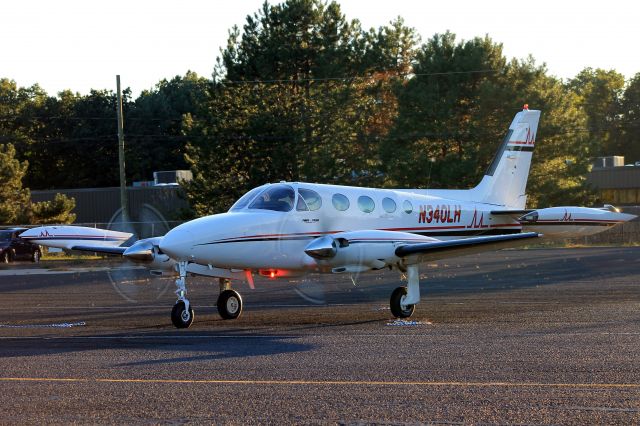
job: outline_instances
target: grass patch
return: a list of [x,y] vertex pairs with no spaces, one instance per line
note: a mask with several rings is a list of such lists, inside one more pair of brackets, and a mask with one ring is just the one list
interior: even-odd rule
[[50,253],[47,249],[44,249],[41,259],[43,261],[80,261],[84,260],[97,261],[106,260],[109,258],[113,258],[113,256],[100,255],[96,255],[91,253],[86,253],[64,252],[66,251]]

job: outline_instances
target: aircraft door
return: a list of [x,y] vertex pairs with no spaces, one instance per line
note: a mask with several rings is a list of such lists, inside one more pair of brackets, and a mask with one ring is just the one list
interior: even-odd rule
[[306,227],[312,232],[316,230],[320,222],[320,209],[322,206],[322,198],[316,191],[305,188],[298,188],[298,195],[296,205],[296,210],[297,216],[299,216],[302,223],[308,225],[317,225],[312,227]]

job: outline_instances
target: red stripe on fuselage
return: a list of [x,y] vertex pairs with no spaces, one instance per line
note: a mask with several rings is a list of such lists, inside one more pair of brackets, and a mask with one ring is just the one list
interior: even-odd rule
[[[246,236],[233,237],[217,240],[220,242],[243,239],[266,238],[276,238],[302,236],[316,236],[329,235],[344,232],[352,232],[350,231],[328,231],[324,232],[310,232],[300,233],[278,234],[261,234]],[[407,228],[388,228],[374,229],[374,231],[402,231],[425,232],[435,230],[446,230],[467,229],[467,227],[463,225],[458,225],[456,226],[419,227]],[[491,225],[490,228],[513,227],[520,227],[519,222],[514,224],[503,224]],[[380,241],[383,238],[373,238]],[[353,232],[360,231],[365,231],[363,230],[353,230]],[[455,235],[455,231],[454,233],[451,235]]]

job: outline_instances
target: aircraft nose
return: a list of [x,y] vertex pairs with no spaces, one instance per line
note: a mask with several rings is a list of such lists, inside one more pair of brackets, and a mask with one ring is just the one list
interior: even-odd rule
[[161,251],[177,261],[184,261],[189,260],[192,250],[194,239],[191,231],[182,225],[169,231],[161,240],[159,246]]

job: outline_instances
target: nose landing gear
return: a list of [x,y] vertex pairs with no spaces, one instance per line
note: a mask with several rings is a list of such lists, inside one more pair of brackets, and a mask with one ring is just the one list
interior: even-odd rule
[[[177,288],[176,293],[178,299],[171,312],[171,319],[174,326],[181,329],[190,327],[194,319],[194,311],[189,301],[186,296],[187,292],[186,286],[187,262],[183,261],[177,263],[179,277],[175,282]],[[220,278],[220,294],[217,300],[217,306],[219,314],[223,319],[236,319],[241,315],[243,307],[243,301],[241,295],[236,291],[231,289],[231,280]]]
[[186,296],[187,291],[186,286],[187,262],[182,261],[177,263],[179,277],[176,281],[176,293],[178,299],[171,312],[171,318],[173,325],[177,328],[189,328],[194,319],[194,312]]

